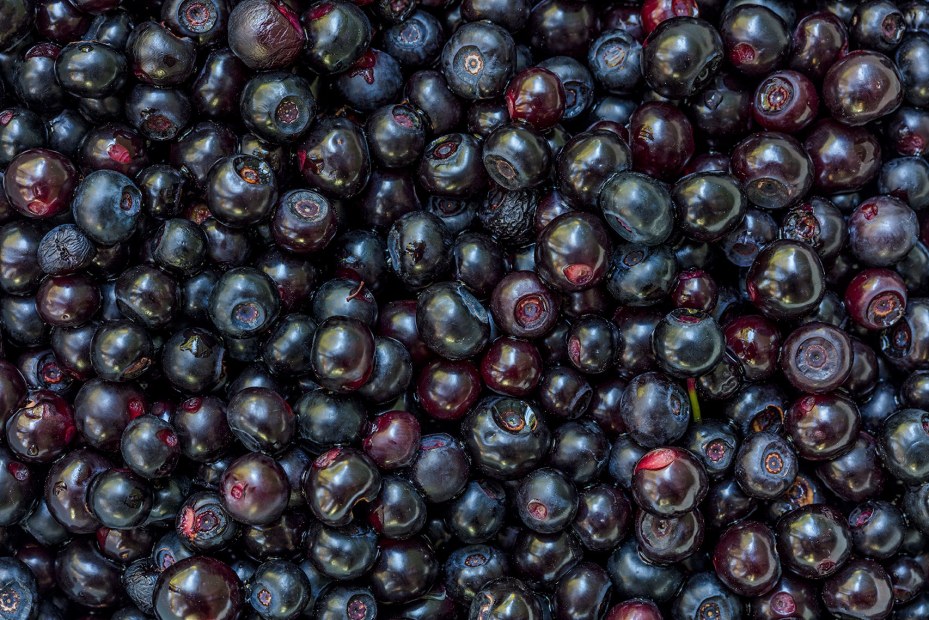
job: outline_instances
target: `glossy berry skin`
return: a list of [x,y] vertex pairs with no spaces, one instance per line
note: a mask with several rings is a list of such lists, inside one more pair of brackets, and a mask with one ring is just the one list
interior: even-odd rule
[[803,73],[817,82],[822,79],[830,67],[847,53],[849,44],[847,28],[840,18],[829,12],[823,11],[806,16],[797,23],[791,38],[791,50],[788,62],[790,68]]
[[[427,504],[413,483],[399,477],[384,477],[378,498],[372,504],[368,520],[377,533],[390,539],[405,539],[420,532],[427,521]],[[372,540],[372,557],[376,549],[376,543]]]
[[463,361],[435,360],[421,370],[417,382],[416,395],[419,405],[432,417],[439,420],[457,420],[464,416],[480,396],[481,386],[481,373],[471,362]]
[[782,347],[780,362],[781,368],[789,382],[800,391],[820,394],[833,391],[844,383],[851,371],[851,342],[845,332],[830,325],[816,322],[812,322],[799,327],[786,338]]
[[906,310],[907,290],[901,277],[895,272],[885,269],[875,268],[862,271],[850,281],[845,293],[845,304],[851,319],[866,329],[877,330],[892,326],[902,318]]
[[391,267],[403,283],[414,288],[422,288],[433,282],[446,272],[450,261],[449,252],[452,242],[451,236],[448,229],[439,217],[427,212],[417,211],[406,214],[395,220],[387,234],[387,248]]
[[922,456],[929,448],[929,432],[925,431],[929,423],[929,414],[917,409],[904,409],[894,413],[885,420],[878,439],[880,452],[884,466],[894,477],[911,485],[921,484],[929,479],[929,471],[924,465]]
[[390,54],[370,47],[363,55],[354,62],[348,70],[335,79],[335,85],[340,93],[351,106],[364,112],[370,112],[397,99],[403,85],[400,65]]
[[566,120],[576,118],[592,103],[594,82],[592,76],[586,66],[573,58],[565,56],[556,56],[542,61],[537,65],[556,74],[565,89],[565,110],[562,117]]
[[541,277],[559,291],[564,292],[580,291],[594,286],[606,277],[611,244],[601,221],[597,217],[584,213],[566,213],[553,220],[542,232],[536,245],[536,266]]
[[680,17],[684,16],[693,17],[697,17],[700,10],[697,2],[689,0],[682,2],[675,2],[667,0],[649,0],[643,3],[640,16],[642,30],[647,34],[654,30],[658,25],[665,21],[674,17]]
[[570,528],[586,549],[597,551],[609,551],[616,547],[629,531],[633,515],[632,507],[627,497],[618,487],[604,483],[597,483],[579,491],[577,512]]
[[814,189],[825,192],[858,190],[875,177],[879,172],[882,150],[877,136],[865,127],[849,126],[828,117],[813,123],[802,145],[809,155],[813,165],[814,179]]
[[698,618],[704,614],[719,614],[719,617],[735,617],[739,615],[741,602],[738,597],[726,588],[718,577],[711,572],[694,572],[684,584],[682,589],[675,599],[672,611],[680,617],[689,617]]
[[789,33],[783,20],[773,11],[760,5],[741,5],[726,11],[720,24],[720,33],[725,47],[726,57],[736,70],[748,76],[762,76],[777,68],[783,61],[789,49]]
[[899,75],[891,60],[881,53],[859,50],[851,53],[834,63],[825,76],[822,88],[823,102],[835,119],[850,125],[858,126],[889,114],[899,107],[903,99],[903,89]]
[[819,579],[831,576],[844,566],[852,552],[852,542],[851,533],[844,518],[838,511],[823,505],[808,505],[787,514],[777,525],[778,547],[781,559],[785,566],[801,577]]
[[474,22],[462,26],[447,41],[441,55],[441,63],[442,71],[452,92],[461,97],[468,99],[487,99],[503,93],[507,82],[514,73],[516,49],[512,38],[508,32],[499,26],[488,22]]
[[521,481],[517,490],[516,501],[519,516],[525,526],[537,532],[547,534],[561,531],[571,523],[577,510],[578,499],[575,487],[562,473],[555,469],[543,468],[534,471]]
[[558,188],[563,196],[570,204],[578,207],[597,202],[605,183],[613,175],[631,167],[632,159],[631,151],[623,139],[611,132],[604,130],[577,133],[562,149],[555,162]]
[[805,242],[812,246],[823,261],[827,262],[835,258],[844,247],[847,237],[847,230],[844,218],[840,210],[830,201],[820,198],[812,198],[792,208],[785,214],[781,227],[780,236]]
[[678,377],[695,377],[706,373],[718,363],[723,354],[725,346],[723,332],[713,318],[701,311],[684,308],[679,308],[674,310],[658,323],[652,337],[652,346],[659,365],[665,372]]
[[493,391],[510,396],[525,397],[534,391],[541,377],[542,361],[537,349],[531,343],[507,337],[503,337],[494,341],[488,348],[481,362],[481,373],[484,384]]
[[[95,127],[88,132],[79,150],[78,161],[85,170],[112,170],[133,177],[149,163],[149,154],[144,135],[139,132],[118,122],[113,122]],[[127,117],[131,115],[131,108]]]
[[419,297],[417,305],[417,323],[420,335],[427,346],[434,352],[449,360],[458,360],[473,356],[483,350],[489,340],[490,330],[488,312],[463,286],[451,283],[440,283],[430,287]]
[[370,154],[361,128],[349,119],[337,117],[322,117],[317,120],[307,133],[296,149],[298,168],[306,182],[313,187],[341,198],[349,198],[358,194],[363,188],[368,179],[370,171]]
[[548,69],[534,67],[520,72],[511,79],[504,94],[510,120],[526,122],[541,131],[548,130],[561,120],[566,104],[565,89],[557,75]]
[[632,599],[617,604],[610,608],[605,617],[608,620],[660,620],[662,617],[660,610],[655,603],[647,599]]
[[[612,228],[627,241],[652,246],[664,242],[670,235],[674,225],[673,206],[670,194],[665,186],[650,176],[631,172],[621,172],[609,178],[600,190],[599,204],[605,218]],[[652,149],[664,150],[656,145],[633,141],[633,154],[637,157],[647,157]],[[661,133],[658,129],[642,128],[646,135],[653,136]],[[652,164],[644,163],[640,166],[637,161],[636,169],[647,169]]]
[[710,478],[719,478],[730,470],[734,462],[738,445],[738,438],[735,428],[727,422],[714,419],[705,419],[698,425],[692,425],[681,441],[682,447],[687,449],[701,460]]
[[441,135],[454,130],[462,116],[463,108],[461,100],[450,90],[446,79],[441,71],[430,69],[423,69],[410,76],[404,90],[405,96],[424,113],[424,118],[428,129],[432,134]]
[[737,145],[733,151],[731,166],[733,175],[741,182],[743,191],[752,203],[767,209],[778,209],[783,208],[803,198],[811,188],[813,181],[813,162],[796,139],[785,134],[771,132],[752,134]]
[[708,486],[707,474],[701,462],[691,452],[678,448],[659,448],[645,454],[636,465],[633,474],[631,491],[636,503],[643,509],[658,516],[670,517],[679,516],[693,509],[705,496]]
[[311,91],[310,84],[303,78],[283,72],[267,72],[250,79],[241,94],[240,105],[243,121],[249,129],[264,140],[275,143],[291,143],[299,140],[309,128],[316,114],[316,102]]
[[727,259],[735,265],[741,267],[749,267],[764,247],[776,239],[778,230],[774,218],[766,212],[756,208],[750,207],[745,210],[743,218],[733,228],[730,232],[721,239],[723,250]]
[[105,44],[88,41],[71,43],[63,48],[56,61],[56,74],[62,87],[71,94],[81,97],[101,98],[112,94],[124,83],[127,60],[119,51]]
[[418,451],[409,471],[410,479],[428,503],[438,503],[447,501],[462,491],[467,483],[470,466],[466,450],[459,440],[445,433],[435,433],[421,437]]
[[634,377],[629,383],[621,398],[619,405],[619,415],[632,438],[639,444],[647,448],[655,448],[672,442],[681,437],[686,431],[691,412],[686,393],[678,384],[662,373],[654,372],[647,372]]
[[101,245],[111,246],[126,241],[134,232],[141,214],[142,196],[138,188],[126,175],[110,170],[97,170],[86,176],[76,190],[71,205],[75,222],[92,241]]
[[[741,138],[751,128],[752,114],[752,94],[734,74],[720,71],[706,83],[689,101],[686,108],[695,128],[715,142],[728,144]],[[727,165],[719,171],[728,171]]]
[[735,228],[743,217],[748,207],[746,198],[735,179],[728,174],[708,172],[696,172],[678,180],[671,189],[671,196],[676,209],[676,226],[688,237],[695,240],[709,242],[717,241]]
[[774,587],[781,575],[781,565],[775,545],[774,533],[765,525],[756,521],[746,521],[728,528],[721,535],[713,554],[713,565],[720,580],[734,591],[744,596],[757,596],[762,595]]
[[698,509],[676,517],[657,517],[645,511],[640,511],[636,519],[635,534],[640,546],[640,553],[648,560],[663,564],[679,562],[693,555],[702,545],[704,535],[703,516]]
[[630,145],[633,156],[634,170],[665,180],[673,180],[694,153],[694,144],[693,129],[686,115],[676,107],[664,102],[648,102],[636,109],[630,120]]
[[206,239],[201,229],[191,221],[181,218],[168,220],[153,232],[151,243],[153,257],[156,263],[163,268],[176,273],[187,275],[197,270],[202,265],[206,251]]
[[539,402],[546,414],[560,418],[573,419],[580,417],[587,411],[594,396],[594,392],[587,380],[582,374],[571,368],[564,366],[555,366],[547,371],[541,378],[538,395]]
[[420,539],[415,538],[403,541],[389,541],[385,540],[381,542],[381,552],[370,573],[373,592],[377,598],[383,601],[396,603],[410,601],[426,593],[436,578],[439,570],[439,565],[432,551],[427,544]]
[[119,602],[121,594],[117,586],[120,574],[120,566],[109,560],[96,549],[91,539],[73,540],[63,548],[56,559],[55,576],[61,591],[70,601],[92,607],[104,608],[113,606]]
[[521,580],[511,577],[505,577],[488,582],[473,597],[470,607],[469,617],[478,617],[483,607],[494,617],[509,620],[519,618],[524,618],[528,620],[538,620],[543,618],[541,605],[537,597]]
[[600,374],[605,372],[616,362],[616,356],[620,343],[620,335],[615,325],[600,316],[587,315],[582,317],[572,324],[565,335],[565,340],[568,360],[574,368],[586,374]]
[[265,331],[277,317],[280,307],[279,293],[268,276],[252,268],[244,267],[230,270],[224,273],[211,292],[209,300],[209,314],[214,325],[222,334],[237,338],[243,338],[257,335]]
[[903,13],[892,3],[881,0],[873,0],[856,7],[850,26],[850,35],[860,48],[867,48],[886,53],[892,52],[900,43],[907,29]]
[[236,617],[243,606],[244,595],[242,586],[237,576],[227,564],[207,556],[196,556],[179,561],[167,568],[161,575],[155,588],[153,599],[154,610],[160,618],[173,620],[201,614],[219,620],[230,620]]
[[47,324],[59,327],[77,327],[90,320],[100,306],[101,301],[99,288],[86,276],[81,274],[64,276],[52,276],[44,280],[36,292],[34,307],[39,317]]
[[110,381],[129,381],[141,377],[152,364],[154,351],[150,336],[143,327],[127,321],[116,321],[105,323],[98,327],[91,342],[91,362],[98,376],[102,379]]
[[240,155],[223,159],[215,163],[210,172],[207,180],[208,188],[208,203],[211,213],[221,222],[230,226],[239,227],[257,223],[269,214],[277,198],[277,185],[275,176],[268,163],[256,157]]
[[322,74],[334,74],[345,70],[364,53],[370,43],[372,35],[372,27],[368,18],[361,9],[352,3],[339,0],[325,0],[311,4],[300,18],[308,38],[303,57],[312,70]]
[[[18,406],[14,405],[7,413],[5,436],[7,446],[18,458],[27,462],[40,463],[48,463],[60,456],[74,437],[76,433],[73,415],[73,408],[66,400],[47,390],[31,391]],[[17,386],[11,382],[3,381],[0,385],[10,390],[9,396],[15,398]],[[26,394],[24,385],[22,395]]]
[[271,560],[260,565],[249,581],[247,589],[248,593],[247,600],[254,610],[264,617],[276,620],[282,620],[292,615],[292,611],[308,608],[311,598],[311,586],[309,580],[297,564],[282,560]]
[[662,566],[650,563],[640,555],[636,541],[630,538],[616,550],[612,554],[607,561],[606,568],[610,574],[616,596],[622,599],[642,599],[647,598],[664,604],[670,603],[680,589],[685,577],[685,572],[675,565]]
[[271,232],[277,245],[291,252],[299,254],[307,254],[324,249],[334,238],[338,229],[334,207],[331,202],[321,194],[309,189],[292,190],[281,196],[271,220]]
[[819,106],[819,98],[816,88],[809,78],[796,71],[785,70],[770,74],[756,87],[753,105],[753,118],[759,125],[769,130],[790,133],[795,133],[807,126],[816,118]]
[[642,45],[628,33],[622,30],[606,30],[590,46],[587,57],[588,63],[595,79],[603,88],[610,92],[619,94],[632,92],[640,82],[642,77],[641,67]]
[[222,475],[219,488],[224,506],[232,518],[248,525],[267,525],[280,517],[287,505],[290,491],[284,471],[270,456],[251,451],[233,461]]
[[525,189],[539,185],[547,175],[551,164],[551,152],[543,137],[526,125],[516,124],[507,124],[496,129],[485,139],[482,152],[482,161],[488,177],[502,187],[511,190]]
[[787,318],[794,318],[810,312],[818,305],[825,293],[825,285],[823,268],[819,256],[805,243],[789,240],[780,240],[769,244],[761,251],[752,263],[747,276],[748,299],[767,316],[774,319]]
[[903,544],[906,525],[903,514],[895,505],[888,502],[877,500],[870,500],[855,507],[848,515],[848,521],[855,550],[862,555],[880,560],[886,560],[895,556]]
[[296,402],[294,408],[298,435],[304,446],[314,453],[322,452],[332,445],[347,444],[357,440],[361,434],[364,421],[364,411],[361,401],[349,395],[342,395],[316,389],[305,393]]
[[482,161],[482,150],[480,142],[469,134],[453,133],[438,137],[426,146],[425,151],[418,168],[419,182],[430,192],[451,197],[471,197],[481,192],[487,186],[487,173]]
[[546,334],[554,325],[558,318],[557,311],[559,304],[558,298],[540,279],[535,273],[527,271],[513,271],[502,278],[495,287],[491,298],[490,309],[498,328],[513,336],[523,338],[532,338]]
[[36,223],[24,222],[12,222],[0,229],[0,287],[5,293],[22,295],[34,293],[43,275],[45,261],[37,255],[43,245],[43,228]]
[[[188,398],[180,403],[171,420],[181,452],[187,458],[200,462],[210,462],[223,455],[233,438],[225,416],[225,404],[216,397],[208,396]],[[163,438],[156,435],[159,439],[170,443],[170,434]]]
[[87,491],[90,509],[105,527],[114,528],[130,528],[141,525],[146,519],[152,506],[153,498],[151,489],[142,478],[126,470],[110,470],[95,476]]
[[133,472],[147,479],[155,479],[170,475],[178,462],[181,452],[178,437],[171,424],[154,416],[147,415],[136,418],[129,423],[123,432],[120,443],[120,451],[125,463]]
[[490,541],[500,530],[504,524],[506,514],[505,493],[499,483],[485,479],[477,479],[469,482],[460,495],[449,503],[448,508],[447,524],[450,530],[458,539],[467,544],[475,544]]
[[241,390],[227,404],[227,418],[231,430],[246,448],[253,451],[262,451],[273,454],[280,452],[290,444],[296,430],[296,421],[292,410],[284,398],[279,394],[267,388],[254,387]]
[[[86,504],[86,491],[92,479],[95,475],[113,467],[111,461],[100,453],[86,448],[70,452],[54,463],[50,469],[46,480],[45,499],[49,512],[69,533],[92,533],[101,525]],[[64,485],[65,493],[55,493],[56,485]]]
[[915,213],[901,201],[889,196],[876,196],[860,203],[848,220],[849,239],[849,247],[854,255],[862,262],[871,267],[888,267],[903,258],[912,248],[918,233]]
[[708,22],[692,17],[680,17],[665,20],[649,35],[643,46],[642,69],[644,79],[653,90],[670,99],[683,99],[691,96],[703,87],[714,75],[723,59],[723,42],[716,30]]
[[900,108],[888,118],[887,132],[890,139],[889,148],[898,155],[907,156],[926,155],[927,134],[927,121],[926,115],[920,110],[909,106],[905,106]]
[[798,470],[797,458],[791,446],[780,436],[768,430],[764,430],[751,435],[744,440],[736,456],[734,475],[743,491],[749,495],[761,499],[773,499],[787,490],[794,481]]
[[924,192],[926,188],[925,180],[927,164],[921,157],[901,157],[885,162],[878,177],[878,188],[881,193],[892,195],[902,200],[917,210],[926,207],[926,198]]
[[179,36],[191,38],[200,45],[208,44],[220,39],[225,32],[229,14],[229,7],[224,3],[218,0],[200,0],[190,3],[186,3],[181,0],[172,0],[163,4],[161,8],[161,19],[170,30]]
[[785,414],[784,426],[799,456],[808,460],[829,460],[841,455],[849,450],[858,437],[860,418],[857,408],[852,401],[836,395],[821,395],[819,396],[805,396],[796,401]]
[[893,592],[891,580],[883,567],[872,560],[856,559],[851,561],[837,573],[824,582],[822,596],[824,605],[829,612],[838,616],[845,615],[864,617],[887,617],[893,607]]
[[425,123],[419,111],[408,104],[394,104],[385,106],[375,111],[369,116],[366,126],[366,132],[369,138],[368,143],[371,155],[378,163],[388,167],[400,167],[414,163],[422,153],[425,146]]
[[375,343],[369,328],[359,320],[346,317],[330,317],[320,324],[315,333],[310,353],[310,364],[319,383],[327,388],[340,392],[349,392],[357,390],[370,378],[374,368],[374,359]]
[[53,217],[68,207],[77,184],[78,176],[76,168],[64,155],[50,149],[31,149],[20,152],[9,164],[4,174],[4,190],[11,206],[26,217],[41,219]]
[[478,403],[465,418],[462,424],[463,441],[471,456],[473,465],[488,476],[504,480],[515,479],[527,474],[543,459],[550,445],[551,434],[541,415],[528,402],[516,399],[489,397]]
[[735,318],[724,327],[727,348],[739,359],[747,380],[762,380],[771,376],[777,369],[778,356],[780,352],[781,337],[776,325],[764,317],[756,315],[748,315]]
[[352,521],[352,511],[358,503],[373,501],[381,487],[381,476],[374,462],[361,452],[350,448],[333,448],[316,459],[305,474],[303,489],[308,504],[315,517],[325,524],[333,526],[343,526]]
[[[3,469],[0,473],[0,484],[7,499],[0,513],[0,521],[6,526],[12,526],[24,520],[28,515],[38,495],[38,479],[29,464],[22,462],[16,454],[5,448],[0,453]],[[69,498],[65,498],[61,506],[66,507]],[[92,519],[93,515],[86,515]]]
[[136,26],[127,40],[126,51],[133,75],[142,82],[162,87],[179,85],[193,74],[196,61],[196,47],[193,41],[185,37],[178,37],[163,25],[148,20]]
[[441,52],[444,39],[441,22],[433,14],[417,8],[411,3],[407,11],[415,9],[412,14],[383,31],[382,39],[380,44],[383,49],[405,67],[418,67],[430,65]]
[[815,584],[785,573],[772,590],[760,597],[752,599],[752,606],[759,618],[778,618],[788,614],[801,620],[813,620],[822,616],[821,605]]

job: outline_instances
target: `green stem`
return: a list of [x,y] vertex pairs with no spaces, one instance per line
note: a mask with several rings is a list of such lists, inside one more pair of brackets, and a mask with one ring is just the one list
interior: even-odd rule
[[696,382],[696,378],[690,376],[687,380],[688,393],[692,411],[693,422],[700,423],[702,419],[700,405],[697,393]]

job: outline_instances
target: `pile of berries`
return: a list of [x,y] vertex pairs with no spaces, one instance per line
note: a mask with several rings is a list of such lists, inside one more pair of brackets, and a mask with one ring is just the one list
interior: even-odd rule
[[353,0],[0,0],[0,620],[927,620],[929,612],[929,0]]

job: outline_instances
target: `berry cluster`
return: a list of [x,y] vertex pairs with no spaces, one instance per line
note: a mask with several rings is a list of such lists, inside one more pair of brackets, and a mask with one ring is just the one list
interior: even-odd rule
[[383,0],[0,0],[0,620],[27,620],[917,620],[929,616],[929,0]]

